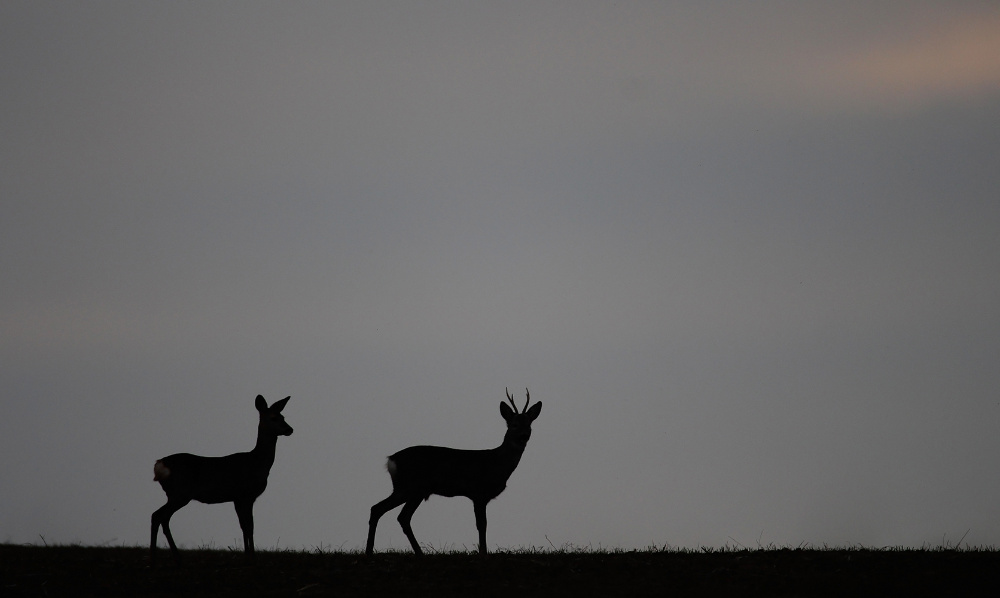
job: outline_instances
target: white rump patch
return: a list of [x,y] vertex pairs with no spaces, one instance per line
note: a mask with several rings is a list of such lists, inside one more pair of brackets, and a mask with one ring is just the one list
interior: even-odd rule
[[396,462],[389,458],[386,463],[386,468],[389,473],[391,477],[394,477],[397,471],[397,467]]
[[154,465],[154,481],[159,481],[167,478],[170,474],[170,470],[161,460],[157,460]]

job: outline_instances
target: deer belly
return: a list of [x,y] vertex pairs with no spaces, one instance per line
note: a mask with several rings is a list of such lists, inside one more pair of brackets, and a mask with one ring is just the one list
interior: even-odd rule
[[435,494],[446,497],[463,496],[476,499],[480,498],[491,500],[500,494],[506,487],[505,481],[498,481],[494,483],[483,480],[478,476],[465,472],[464,475],[435,476],[427,494]]
[[205,483],[192,494],[192,499],[207,504],[213,504],[243,500],[253,501],[263,493],[266,488],[266,479],[262,481],[241,481],[234,484],[228,484],[221,481]]

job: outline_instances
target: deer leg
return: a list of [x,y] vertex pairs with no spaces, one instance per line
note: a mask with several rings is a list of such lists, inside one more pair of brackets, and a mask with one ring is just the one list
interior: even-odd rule
[[158,528],[162,525],[163,531],[169,545],[172,556],[175,560],[179,560],[180,556],[169,527],[169,523],[170,519],[175,512],[186,505],[191,499],[177,499],[168,497],[168,502],[162,507],[153,513],[151,519],[151,541],[150,548],[151,560],[155,560],[156,546]]
[[422,555],[422,552],[416,540],[410,525],[410,521],[413,514],[421,502],[421,497],[406,501],[397,518],[416,555]]
[[380,518],[387,512],[405,502],[404,498],[394,493],[392,495],[372,506],[369,522],[369,529],[366,550],[366,555],[370,557],[373,553],[373,549],[377,524]]
[[153,513],[151,517],[151,529],[150,552],[150,556],[152,560],[155,560],[156,548],[159,528],[161,524],[159,517],[159,509]]
[[234,505],[244,537],[244,549],[247,556],[252,557],[254,553],[254,543],[253,538],[254,526],[252,508],[253,510],[253,501],[234,501]]
[[474,509],[477,529],[479,534],[479,551],[481,555],[487,554],[486,535],[487,522],[486,515],[486,509],[487,501],[474,500]]

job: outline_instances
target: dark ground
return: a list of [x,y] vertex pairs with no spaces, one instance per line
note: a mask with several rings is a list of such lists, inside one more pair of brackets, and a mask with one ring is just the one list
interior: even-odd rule
[[418,558],[408,553],[379,554],[370,559],[356,553],[271,551],[258,552],[255,565],[248,564],[241,553],[225,550],[184,550],[182,565],[174,566],[167,551],[161,549],[156,567],[151,567],[146,549],[132,547],[28,546],[0,545],[0,596],[504,596],[659,596],[718,595],[741,596],[945,596],[994,595],[1000,588],[1000,550],[801,549],[694,551],[661,550],[626,552],[576,551],[520,551],[495,553],[485,558],[467,553],[433,554]]

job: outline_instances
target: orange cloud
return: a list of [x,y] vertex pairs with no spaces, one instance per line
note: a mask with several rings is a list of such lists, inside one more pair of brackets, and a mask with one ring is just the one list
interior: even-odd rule
[[937,30],[927,31],[893,43],[873,44],[862,50],[838,57],[826,66],[827,82],[825,91],[852,101],[911,104],[1000,91],[1000,14],[989,17],[948,23]]

